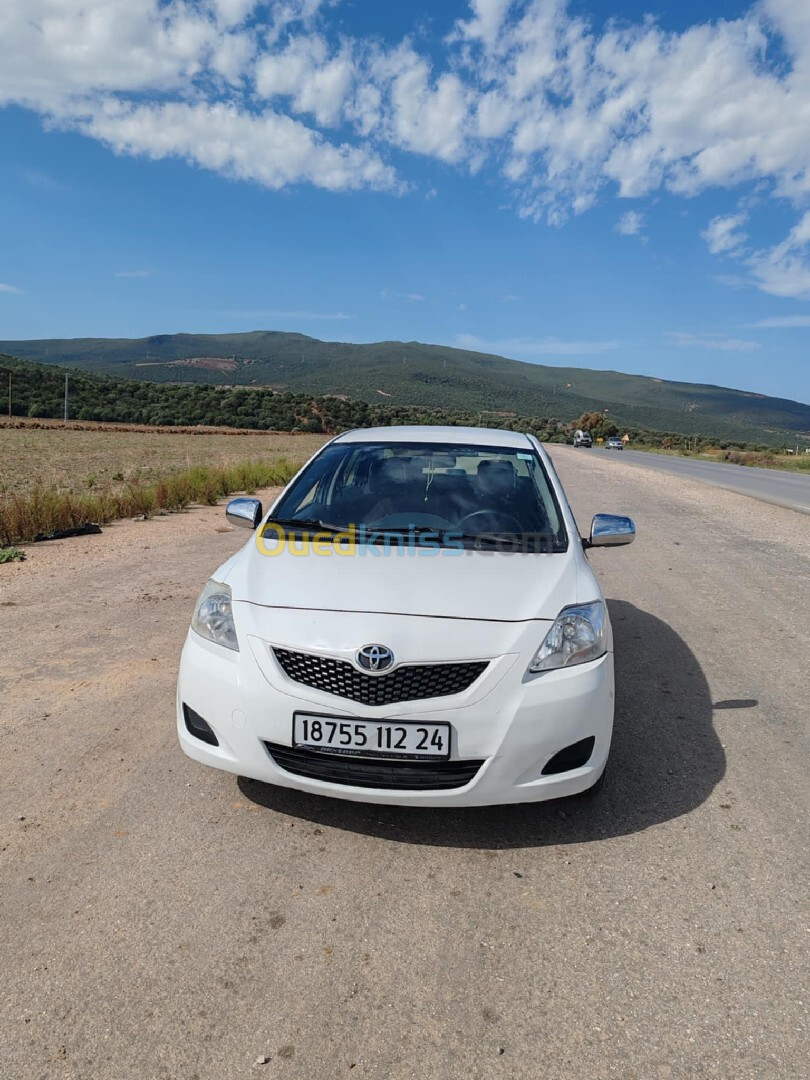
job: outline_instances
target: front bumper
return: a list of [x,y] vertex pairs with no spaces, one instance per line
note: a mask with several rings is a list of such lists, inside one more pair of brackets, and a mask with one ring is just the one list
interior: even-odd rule
[[[177,729],[181,745],[187,756],[207,765],[271,784],[354,801],[420,806],[475,806],[538,801],[574,795],[591,787],[603,773],[610,746],[614,706],[613,653],[588,664],[526,677],[524,656],[500,657],[493,666],[493,675],[471,694],[372,708],[290,682],[267,667],[254,643],[235,654],[207,642],[190,630],[182,653],[177,695]],[[484,762],[465,786],[436,790],[381,789],[302,777],[279,767],[264,744],[290,747],[293,711],[313,711],[351,719],[447,721],[453,730],[453,761],[478,760]],[[596,741],[587,764],[560,774],[543,775],[543,768],[562,748],[591,737]],[[183,713],[183,703],[204,718],[216,736],[218,746],[210,745],[188,732]]]

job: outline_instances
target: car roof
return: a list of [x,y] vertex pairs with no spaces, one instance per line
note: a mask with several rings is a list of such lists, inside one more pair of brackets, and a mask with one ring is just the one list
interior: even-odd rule
[[369,442],[376,443],[435,443],[455,445],[472,445],[524,449],[533,446],[526,434],[509,430],[458,426],[403,425],[351,430],[341,434],[333,441],[345,443]]

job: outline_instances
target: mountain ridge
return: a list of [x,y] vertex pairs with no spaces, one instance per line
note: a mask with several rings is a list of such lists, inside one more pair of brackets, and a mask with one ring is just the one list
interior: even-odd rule
[[342,342],[327,342],[301,334],[264,330],[233,334],[164,334],[135,339],[88,338],[0,341],[0,351],[43,363],[156,383],[259,387],[317,396],[342,395],[366,402],[487,412],[504,411],[574,420],[584,412],[607,411],[617,424],[774,445],[810,437],[810,404],[727,387],[579,367],[533,364],[492,354],[414,341],[384,341],[358,345]]

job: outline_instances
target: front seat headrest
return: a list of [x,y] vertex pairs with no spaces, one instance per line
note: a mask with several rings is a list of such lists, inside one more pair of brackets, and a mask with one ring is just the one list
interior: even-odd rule
[[504,460],[490,460],[483,460],[478,466],[477,475],[479,483],[483,490],[494,493],[507,493],[512,491],[515,487],[517,476],[515,468],[512,462]]
[[374,463],[369,474],[369,490],[376,493],[387,491],[396,486],[406,482],[406,465],[403,460],[396,458],[386,458]]

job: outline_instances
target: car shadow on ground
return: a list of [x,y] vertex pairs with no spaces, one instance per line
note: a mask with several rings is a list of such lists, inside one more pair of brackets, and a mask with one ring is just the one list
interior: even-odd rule
[[[596,797],[510,806],[462,809],[414,808],[346,802],[281,788],[239,777],[238,785],[245,796],[258,805],[324,826],[349,830],[398,842],[466,848],[502,849],[584,842],[631,834],[688,813],[706,800],[725,773],[725,755],[712,724],[713,707],[708,684],[698,661],[683,640],[663,621],[623,600],[608,600],[615,641],[617,699],[615,729],[609,769],[603,789]],[[754,702],[722,702],[720,706],[745,706]]]

